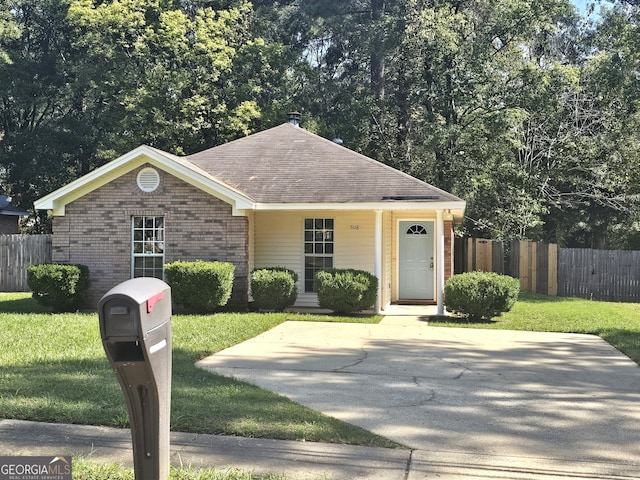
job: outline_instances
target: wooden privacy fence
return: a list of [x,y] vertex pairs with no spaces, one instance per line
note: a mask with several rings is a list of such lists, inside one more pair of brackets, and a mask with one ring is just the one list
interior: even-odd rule
[[469,238],[457,238],[455,245],[455,273],[478,270],[496,272],[519,278],[522,291],[551,295],[623,302],[640,302],[640,251],[601,250],[558,248],[556,244],[522,241],[517,240],[506,242]]
[[553,295],[558,295],[557,270],[557,245],[537,242],[519,241],[502,242],[485,239],[465,238],[457,238],[455,246],[456,263],[455,268],[456,273],[471,271],[486,271],[509,275],[519,279],[522,291]]
[[26,269],[31,265],[42,263],[50,263],[52,258],[51,246],[52,236],[50,235],[0,235],[0,291],[9,292],[30,291],[27,282]]
[[640,302],[640,251],[573,249],[567,249],[561,248],[558,254],[558,280],[559,288],[558,295],[608,301],[629,302]]

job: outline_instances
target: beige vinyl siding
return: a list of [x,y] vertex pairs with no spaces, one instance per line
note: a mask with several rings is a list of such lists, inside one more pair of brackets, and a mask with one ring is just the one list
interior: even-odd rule
[[351,211],[349,212],[340,212],[332,217],[336,220],[335,231],[335,243],[334,264],[335,268],[350,268],[364,270],[373,273],[374,267],[374,254],[375,214],[371,211]]
[[374,213],[367,211],[317,211],[263,212],[257,211],[253,217],[254,240],[254,268],[281,266],[294,270],[299,275],[298,288],[299,294],[296,306],[317,306],[317,295],[304,292],[304,253],[303,246],[305,218],[334,218],[334,268],[353,268],[373,272],[374,264]]
[[315,295],[310,296],[304,294],[304,267],[303,244],[303,227],[304,215],[297,211],[291,212],[282,211],[272,212],[263,212],[257,211],[254,217],[254,268],[260,268],[278,266],[285,267],[295,271],[298,275],[298,299],[295,305],[302,306],[317,306],[317,299]]
[[254,253],[255,268],[281,266],[289,268],[300,274],[301,270],[303,227],[303,216],[298,212],[255,212],[254,223]]

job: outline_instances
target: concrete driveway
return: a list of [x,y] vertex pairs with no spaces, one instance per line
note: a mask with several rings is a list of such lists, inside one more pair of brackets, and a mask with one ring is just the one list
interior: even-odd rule
[[379,325],[288,322],[243,343],[200,361],[197,366],[219,374],[234,377],[284,395],[299,403],[391,439],[413,449],[407,479],[436,478],[640,478],[640,367],[597,336],[584,335],[430,327],[416,317],[386,317]]

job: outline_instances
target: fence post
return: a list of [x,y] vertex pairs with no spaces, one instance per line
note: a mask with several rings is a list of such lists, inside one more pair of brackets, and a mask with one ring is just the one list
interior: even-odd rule
[[519,247],[518,268],[518,275],[520,282],[520,287],[522,291],[529,291],[529,275],[528,250],[526,241],[521,240],[517,242]]
[[548,295],[557,296],[558,294],[558,244],[549,244],[548,247]]
[[492,241],[492,254],[493,260],[491,268],[491,271],[501,274],[505,274],[505,256],[504,241]]
[[536,293],[537,279],[537,244],[534,242],[529,242],[529,264],[531,272],[529,278],[529,292]]

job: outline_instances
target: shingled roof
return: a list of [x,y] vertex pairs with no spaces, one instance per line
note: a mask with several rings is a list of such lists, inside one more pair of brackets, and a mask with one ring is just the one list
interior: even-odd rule
[[188,156],[187,160],[214,177],[237,190],[258,203],[332,203],[375,202],[400,200],[432,202],[463,202],[453,195],[370,158],[355,152],[289,123],[285,124]]
[[318,209],[440,210],[450,212],[456,220],[461,221],[466,202],[449,193],[363,155],[359,154],[289,123],[284,124],[186,157],[180,157],[143,145],[96,169],[34,202],[35,209],[52,210],[55,215],[64,215],[67,204],[125,173],[148,163],[161,169],[232,205],[235,213],[255,209],[267,210]]

